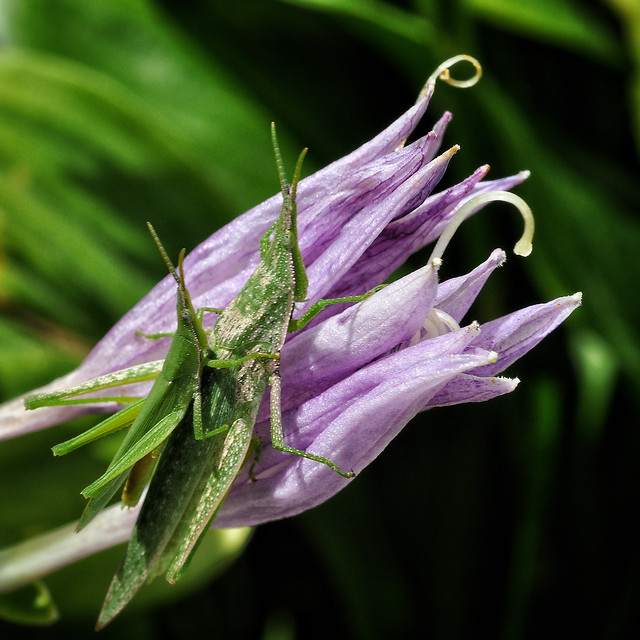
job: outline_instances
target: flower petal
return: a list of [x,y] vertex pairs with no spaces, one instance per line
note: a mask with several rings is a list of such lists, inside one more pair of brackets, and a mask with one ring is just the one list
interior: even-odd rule
[[[419,343],[370,364],[318,396],[283,414],[283,424],[286,444],[329,458],[343,468],[360,471],[375,458],[415,414],[419,412],[444,384],[461,373],[492,361],[497,354],[479,350],[472,353],[461,353],[479,332],[478,325],[472,326]],[[295,514],[323,502],[349,483],[323,464],[265,448],[255,471],[257,482],[253,483],[245,475],[239,478],[216,518],[216,526],[224,527],[258,523]],[[268,423],[262,422],[255,431],[268,441]]]
[[441,406],[450,406],[458,404],[473,402],[483,402],[513,391],[518,385],[520,381],[516,378],[494,377],[481,377],[469,374],[463,373],[447,383],[443,388],[439,390],[427,404],[425,408]]
[[310,303],[322,297],[338,297],[355,293],[363,293],[384,280],[388,274],[371,284],[363,280],[356,291],[348,294],[334,294],[335,290],[342,289],[342,282],[355,265],[372,259],[364,256],[367,250],[384,231],[393,219],[403,215],[430,193],[442,177],[456,148],[452,148],[432,161],[425,164],[420,146],[413,145],[366,166],[361,172],[349,178],[346,185],[339,188],[339,192],[326,202],[326,218],[314,225],[313,233],[317,238],[316,243],[304,256],[310,283],[308,295]]
[[439,284],[434,306],[448,314],[460,323],[492,272],[506,261],[506,253],[500,249],[495,249],[487,260],[467,275],[450,279]]
[[[308,330],[294,335],[284,346],[281,358],[283,387],[282,410],[294,407],[323,391],[403,342],[408,341],[419,329],[432,308],[437,288],[437,279],[435,267],[429,264],[424,267],[392,283],[369,298],[320,323]],[[268,415],[268,404],[264,402],[259,419],[266,419]]]
[[499,356],[496,362],[473,371],[473,374],[484,377],[497,375],[530,350],[567,318],[581,303],[582,293],[577,293],[571,296],[562,297],[543,304],[534,305],[482,325],[482,332],[471,346],[498,352]]

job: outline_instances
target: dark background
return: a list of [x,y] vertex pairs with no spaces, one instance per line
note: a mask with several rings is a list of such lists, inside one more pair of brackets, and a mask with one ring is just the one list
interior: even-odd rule
[[[423,134],[446,108],[455,114],[444,145],[461,144],[442,186],[452,185],[486,162],[494,178],[530,168],[533,176],[518,190],[536,213],[537,233],[532,256],[525,261],[512,257],[487,286],[468,317],[484,321],[527,305],[583,290],[584,306],[562,327],[506,373],[523,381],[514,394],[488,403],[433,410],[419,416],[357,480],[329,502],[299,517],[258,527],[243,554],[214,580],[215,566],[185,594],[134,605],[102,633],[102,638],[175,638],[193,634],[229,638],[463,638],[634,637],[638,630],[638,529],[632,525],[639,487],[637,409],[640,381],[638,321],[638,142],[640,138],[640,8],[615,0],[465,0],[335,0],[169,1],[4,0],[0,1],[0,394],[5,400],[71,370],[115,322],[165,274],[143,224],[151,217],[171,256],[184,246],[190,249],[235,216],[275,192],[277,184],[268,135],[269,121],[276,120],[287,159],[308,145],[307,174],[362,144],[409,107],[431,70],[452,54],[469,53],[481,60],[485,75],[476,87],[462,91],[440,83],[420,130]],[[6,442],[0,448],[0,544],[6,545],[75,519],[80,511],[82,478],[102,468],[107,451],[98,447],[63,465],[48,454],[49,447],[81,427],[77,423]],[[2,638],[87,637],[121,550],[116,548],[45,580],[62,616],[53,627],[23,627],[0,621]],[[466,223],[448,249],[444,278],[472,269],[495,247],[511,248],[519,229],[516,218],[490,211]]]

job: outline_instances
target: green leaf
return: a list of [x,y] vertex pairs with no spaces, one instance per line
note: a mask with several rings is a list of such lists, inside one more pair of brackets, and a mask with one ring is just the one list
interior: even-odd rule
[[591,12],[584,4],[563,0],[464,0],[463,2],[471,14],[505,29],[511,30],[539,40],[548,42],[606,62],[621,62],[622,52],[615,33],[604,24],[595,13]]
[[[206,585],[225,572],[244,550],[252,536],[252,529],[248,528],[222,530],[211,530],[204,536],[197,553],[196,560],[182,579],[172,586],[163,579],[158,579],[143,588],[122,614],[122,618],[143,611],[156,609],[181,599]],[[69,617],[88,616],[95,622],[110,581],[122,558],[123,546],[120,545],[67,567],[51,575],[47,580],[50,590],[54,594],[63,619]]]
[[[268,117],[260,107],[253,103],[245,88],[215,60],[207,57],[166,19],[149,0],[116,0],[106,3],[90,3],[67,0],[34,0],[28,3],[10,0],[2,4],[9,48],[26,47],[78,62],[133,91],[143,104],[151,125],[155,126],[156,118],[162,118],[189,146],[190,168],[205,173],[226,204],[223,219],[227,220],[263,199],[266,187],[264,167],[273,164],[268,145],[255,144],[257,140],[268,140]],[[247,159],[244,151],[251,148],[251,161]],[[218,201],[215,208],[220,211],[222,204]]]
[[636,141],[636,149],[640,154],[640,3],[628,0],[608,0],[608,3],[617,14],[623,29],[623,35],[626,41],[628,51],[632,61],[632,67],[630,75],[630,111],[633,119],[634,133]]
[[246,92],[221,66],[205,56],[157,12],[152,3],[143,1],[102,3],[35,0],[28,4],[10,1],[0,4],[0,29],[5,46],[0,61],[0,253],[4,262],[0,277],[0,295],[19,317],[45,317],[60,327],[69,326],[94,342],[164,274],[143,224],[152,219],[174,255],[184,246],[193,247],[224,223],[274,192],[272,161],[267,142],[269,117],[247,97]]
[[589,443],[597,444],[602,436],[607,414],[613,410],[614,394],[619,372],[619,360],[610,344],[599,335],[594,332],[582,329],[570,336],[572,356],[576,364],[576,371],[580,377],[579,394],[577,412],[577,422],[580,428],[578,435]]
[[357,18],[412,41],[423,42],[434,37],[434,29],[432,24],[421,16],[412,13],[380,0],[284,0],[282,1],[316,10]]
[[[524,429],[519,433],[514,446],[521,458],[519,467],[524,490],[517,516],[518,524],[515,531],[507,593],[508,603],[503,638],[517,638],[523,636],[527,618],[527,607],[538,579],[544,527],[548,517],[547,511],[554,480],[558,472],[558,452],[562,428],[561,420],[563,401],[560,390],[551,377],[535,381],[529,395],[531,406],[528,411]],[[522,445],[524,439],[527,445]]]
[[[0,390],[7,398],[16,396],[38,385],[43,385],[55,378],[64,374],[77,365],[81,358],[88,349],[89,345],[75,341],[70,332],[59,331],[56,326],[33,317],[28,318],[33,322],[33,331],[27,331],[18,321],[0,316],[0,379]],[[18,361],[20,366],[15,366]]]
[[0,618],[16,624],[40,626],[51,625],[59,619],[59,613],[45,584],[39,580],[29,585],[9,593],[0,594]]

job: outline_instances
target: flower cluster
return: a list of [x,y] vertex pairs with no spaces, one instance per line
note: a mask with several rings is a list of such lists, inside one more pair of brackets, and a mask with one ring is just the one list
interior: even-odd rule
[[[343,468],[361,472],[418,412],[437,406],[484,401],[513,390],[519,381],[498,375],[556,327],[581,303],[579,294],[528,307],[484,324],[464,323],[465,315],[493,270],[505,261],[505,253],[498,248],[471,273],[439,283],[437,275],[445,240],[440,241],[426,266],[396,281],[364,301],[348,307],[328,308],[303,330],[290,336],[281,353],[283,424],[286,444],[329,458]],[[299,243],[310,281],[307,306],[318,300],[363,293],[387,279],[411,254],[447,233],[465,217],[526,179],[528,172],[492,181],[483,180],[489,168],[483,165],[465,180],[443,191],[434,191],[458,147],[438,152],[451,115],[446,112],[427,135],[405,146],[405,142],[427,109],[437,78],[447,74],[445,64],[430,78],[415,105],[369,143],[298,183]],[[258,482],[251,482],[245,472],[238,479],[215,520],[215,527],[251,525],[299,513],[329,498],[349,482],[321,464],[265,447],[254,472]],[[244,214],[199,245],[183,262],[194,306],[223,307],[235,296],[259,262],[259,239],[280,211],[281,197],[277,195]],[[168,276],[110,330],[77,370],[40,391],[59,389],[129,366],[162,358],[169,343],[142,338],[138,332],[159,333],[175,328],[175,281]],[[43,408],[28,413],[19,398],[0,408],[0,437],[10,437],[52,425],[92,409],[87,405]],[[127,539],[135,515],[116,508],[106,511],[79,535],[94,538],[76,557]],[[269,413],[264,405],[255,431],[265,443],[269,441]]]

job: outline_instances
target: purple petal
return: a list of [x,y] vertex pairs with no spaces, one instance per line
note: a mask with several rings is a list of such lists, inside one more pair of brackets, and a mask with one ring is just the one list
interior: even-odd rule
[[[0,440],[8,439],[29,433],[52,425],[61,423],[71,419],[81,413],[87,413],[86,409],[82,410],[75,406],[67,406],[49,407],[27,412],[24,404],[26,394],[13,399],[1,405],[0,414]],[[76,370],[29,394],[38,393],[44,393],[70,387],[80,382],[83,378]]]
[[442,232],[460,206],[476,195],[493,190],[503,190],[508,189],[524,181],[530,173],[525,171],[510,177],[497,180],[480,182],[490,167],[486,165],[476,170],[473,174],[463,181],[442,192],[429,197],[421,204],[401,217],[391,221],[375,239],[350,271],[341,278],[337,286],[327,293],[327,297],[337,297],[362,293],[389,277],[393,271],[403,264],[409,256],[436,239]]
[[546,303],[531,306],[482,325],[482,332],[473,343],[473,347],[495,351],[499,354],[497,362],[483,367],[473,372],[474,375],[489,377],[499,374],[512,363],[530,350],[569,316],[581,303],[581,293],[577,293],[571,296],[562,297]]
[[[353,176],[353,198],[341,190],[335,208],[328,207],[326,221],[313,231],[318,237],[316,244],[304,257],[310,284],[308,295],[311,302],[322,297],[341,297],[333,293],[355,265],[366,259],[362,256],[389,224],[391,220],[400,216],[431,192],[442,177],[456,148],[448,151],[429,163],[424,163],[424,157],[420,147],[411,146],[377,161],[385,168],[384,173],[369,164],[359,175]],[[398,172],[399,160],[410,161],[409,171]],[[375,285],[368,286],[363,281],[356,293],[363,293]],[[375,284],[382,282],[383,278],[378,280]]]
[[506,261],[506,253],[500,249],[495,249],[487,260],[467,275],[450,279],[439,284],[437,296],[434,306],[448,314],[460,323],[492,272]]
[[[494,353],[484,352],[468,354],[454,353],[451,349],[463,349],[478,329],[469,328],[427,341],[393,354],[362,369],[326,392],[283,415],[286,444],[329,457],[342,468],[360,471],[376,457],[416,413],[420,411],[447,381],[496,357]],[[257,482],[253,483],[244,477],[235,485],[216,518],[216,526],[223,527],[252,524],[289,516],[315,506],[332,496],[349,482],[322,464],[266,448],[256,470]]]
[[[437,278],[434,266],[430,264],[392,283],[369,298],[322,322],[308,330],[294,335],[286,344],[281,354],[283,387],[282,410],[294,407],[323,391],[383,354],[411,338],[419,329],[432,308],[437,288]],[[268,406],[262,406],[261,419],[268,418]]]
[[[278,215],[282,202],[281,194],[277,194],[239,217],[211,236],[192,251],[185,259],[184,265],[187,281],[195,305],[223,307],[235,296],[257,265],[259,258],[259,239]],[[140,363],[162,358],[169,346],[158,341],[135,340],[132,335],[138,330],[153,333],[171,331],[176,323],[175,300],[175,281],[168,275],[149,294],[119,321],[89,355],[81,367],[85,379]],[[300,240],[303,247],[305,240],[304,226],[314,227],[316,219],[327,215],[322,198],[343,181],[345,176],[352,175],[365,165],[393,151],[413,130],[426,110],[433,90],[430,90],[410,109],[376,137],[355,151],[299,182],[298,197],[301,227]]]
[[443,388],[439,390],[427,404],[424,409],[439,406],[450,406],[458,404],[473,402],[483,402],[513,391],[518,385],[520,381],[516,378],[492,377],[480,377],[464,373],[447,383]]

